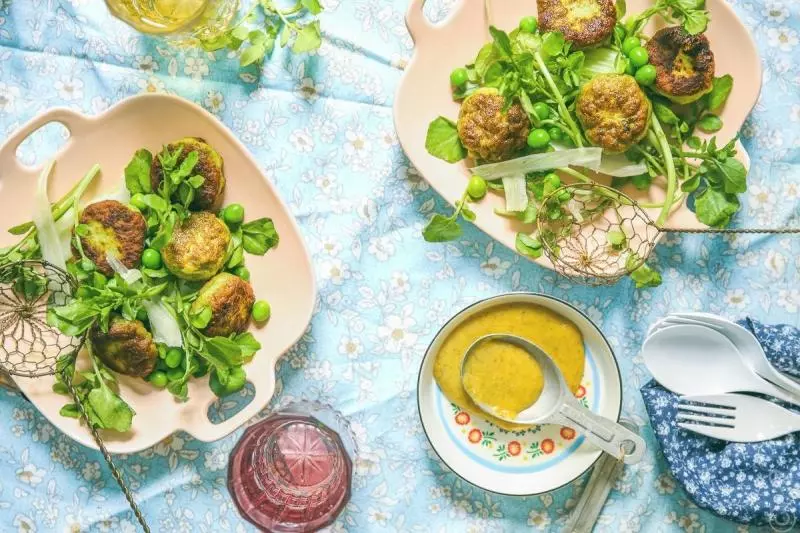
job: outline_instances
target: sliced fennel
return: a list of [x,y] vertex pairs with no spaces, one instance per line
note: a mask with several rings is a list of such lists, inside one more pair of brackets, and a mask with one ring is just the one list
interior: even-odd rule
[[494,180],[506,177],[524,175],[531,172],[537,172],[551,170],[572,165],[579,166],[595,170],[600,167],[602,158],[602,149],[597,147],[589,147],[587,148],[576,148],[545,153],[534,154],[502,162],[477,166],[471,169],[472,175],[479,175],[487,180]]
[[642,175],[648,172],[647,166],[644,161],[636,162],[632,162],[623,154],[603,154],[600,166],[597,171],[603,174],[615,177],[629,177]]
[[32,219],[38,233],[38,238],[42,259],[65,271],[66,268],[65,255],[52,212],[52,208],[47,195],[48,182],[56,161],[50,161],[45,167],[39,177],[34,203],[35,207]]
[[505,209],[510,212],[520,212],[525,210],[528,204],[528,200],[526,182],[524,174],[515,176],[507,177],[502,178],[505,195],[506,206]]
[[[147,313],[154,341],[158,343],[162,343],[170,347],[183,347],[183,340],[179,324],[176,319],[159,297],[155,297],[149,300],[142,301],[142,305]],[[141,288],[133,284],[139,284],[143,274],[137,269],[129,269],[118,259],[108,252],[106,258],[111,268],[131,286],[135,288]]]

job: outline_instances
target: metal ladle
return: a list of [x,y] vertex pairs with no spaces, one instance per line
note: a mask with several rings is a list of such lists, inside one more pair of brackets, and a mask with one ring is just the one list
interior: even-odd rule
[[551,424],[567,426],[582,434],[597,447],[615,457],[621,458],[627,464],[638,463],[642,458],[646,449],[645,441],[635,433],[613,421],[598,415],[583,407],[568,388],[562,373],[547,353],[534,344],[520,337],[506,334],[491,334],[479,338],[467,350],[462,361],[461,370],[462,387],[464,383],[466,362],[486,343],[492,341],[504,342],[521,348],[532,357],[540,367],[544,378],[544,387],[539,397],[528,407],[511,419],[499,412],[496,408],[476,399],[467,387],[463,387],[471,399],[483,410],[502,420],[513,423],[529,425],[534,424]]

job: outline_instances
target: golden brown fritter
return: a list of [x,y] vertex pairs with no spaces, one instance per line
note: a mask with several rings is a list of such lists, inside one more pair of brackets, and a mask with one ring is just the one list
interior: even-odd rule
[[612,33],[617,20],[617,12],[613,0],[538,0],[537,4],[539,24],[542,32],[555,31],[561,32],[566,40],[573,43],[573,48],[585,48],[597,45],[606,40]]
[[687,104],[697,100],[712,89],[715,70],[715,60],[707,38],[704,34],[691,35],[679,25],[659,30],[648,42],[646,46],[651,64],[655,66],[657,75],[654,87],[660,93],[679,104]]
[[89,332],[89,337],[94,353],[106,365],[113,370],[128,375],[136,377],[144,377],[150,374],[155,368],[158,356],[158,351],[151,334],[140,320],[128,321],[119,316],[115,316],[110,320],[108,331],[104,333],[96,323]]
[[520,105],[515,102],[507,111],[503,111],[505,100],[498,90],[493,88],[481,88],[466,98],[462,104],[457,125],[458,133],[462,143],[467,149],[471,157],[487,161],[500,161],[509,158],[526,146],[528,135],[530,131],[530,120]]
[[[113,276],[114,272],[106,258],[106,252],[110,253],[117,258],[128,268],[134,268],[138,265],[144,249],[147,226],[145,219],[140,213],[131,207],[115,200],[105,200],[91,204],[84,209],[79,218],[79,223],[88,227],[88,234],[80,237],[81,246],[85,255],[94,262],[98,271],[107,276]],[[79,256],[78,251],[73,247],[73,254]]]
[[245,331],[249,322],[250,313],[255,300],[254,292],[250,283],[237,276],[223,272],[215,276],[204,284],[190,310],[192,314],[199,313],[205,307],[211,308],[212,318],[204,330],[205,334],[209,336],[227,336],[233,333],[241,333]]
[[[196,192],[196,195],[190,206],[195,211],[207,210],[216,211],[221,207],[226,182],[223,170],[223,160],[220,154],[201,138],[195,137],[186,137],[167,145],[168,150],[173,151],[182,146],[181,154],[178,159],[178,165],[182,162],[188,154],[195,150],[198,154],[198,161],[191,175],[201,175],[206,179]],[[151,186],[155,192],[163,179],[163,170],[161,162],[157,156],[153,158],[151,169]]]
[[597,76],[584,85],[576,101],[576,112],[588,139],[592,144],[602,147],[606,152],[615,153],[624,152],[643,138],[646,134],[649,124],[651,109],[651,103],[632,76],[626,75],[606,74]]
[[161,251],[164,263],[168,270],[176,276],[183,279],[193,281],[204,281],[209,279],[219,272],[223,267],[231,237],[230,232],[226,225],[212,213],[203,211],[191,214],[188,218],[174,228],[173,233],[168,242]]

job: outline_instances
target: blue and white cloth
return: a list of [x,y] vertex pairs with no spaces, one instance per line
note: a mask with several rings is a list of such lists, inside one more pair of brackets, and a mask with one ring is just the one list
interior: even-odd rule
[[[750,315],[798,325],[800,240],[782,237],[721,237],[669,236],[651,259],[665,276],[662,287],[637,292],[627,279],[614,287],[578,287],[525,260],[468,224],[461,240],[443,245],[426,244],[419,233],[432,212],[450,209],[405,158],[394,131],[391,107],[396,87],[414,46],[402,21],[410,0],[323,0],[323,47],[312,55],[293,56],[277,52],[263,65],[240,69],[235,55],[176,48],[136,33],[109,16],[102,0],[0,0],[0,138],[49,107],[62,106],[95,115],[128,95],[159,91],[182,95],[217,115],[248,148],[297,218],[316,268],[319,298],[310,330],[278,364],[277,401],[302,397],[328,402],[351,418],[359,449],[351,503],[330,530],[339,533],[434,533],[559,532],[586,479],[544,496],[521,498],[493,495],[466,484],[437,459],[420,426],[416,403],[417,368],[428,343],[448,317],[475,300],[513,290],[539,291],[570,301],[599,325],[614,349],[623,374],[623,413],[638,423],[650,450],[642,462],[627,468],[612,493],[594,533],[731,533],[737,525],[695,506],[676,482],[655,444],[639,389],[650,378],[638,353],[648,324],[674,310],[702,310],[734,317]],[[0,532],[135,532],[134,519],[100,456],[60,434],[23,397],[0,389]],[[756,41],[764,68],[762,98],[741,131],[753,163],[737,224],[786,224],[800,208],[800,167],[790,155],[800,144],[800,4],[797,0],[730,0]],[[216,443],[202,443],[182,432],[146,451],[117,459],[155,532],[244,533],[254,529],[238,515],[225,486],[227,458],[241,431]],[[20,148],[24,162],[46,158],[47,136],[40,134]],[[457,2],[481,0],[427,0],[426,9],[433,20],[442,20]],[[217,406],[227,415],[252,392],[246,391]],[[0,187],[0,210],[15,207]],[[525,2],[535,14],[535,0],[497,0]]]
[[[676,426],[678,396],[652,380],[641,390],[653,430],[672,474],[696,504],[721,516],[738,522],[770,526],[787,532],[794,524],[800,525],[800,432],[768,441],[756,443],[731,443],[693,433]],[[748,319],[739,322],[756,336],[770,361],[777,369],[800,379],[800,329],[785,325],[770,326]]]

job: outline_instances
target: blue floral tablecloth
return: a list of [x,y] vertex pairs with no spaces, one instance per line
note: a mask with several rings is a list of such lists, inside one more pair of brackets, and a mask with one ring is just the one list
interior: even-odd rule
[[[646,460],[627,470],[608,501],[596,532],[724,532],[749,530],[695,508],[669,474],[653,440],[638,388],[650,378],[637,354],[647,325],[670,310],[694,309],[798,325],[800,241],[779,237],[671,237],[658,249],[657,262],[665,277],[661,288],[637,292],[628,280],[609,288],[579,288],[520,258],[471,226],[460,243],[429,246],[419,234],[431,211],[445,204],[407,162],[394,132],[391,108],[394,92],[413,45],[402,22],[407,0],[326,0],[323,47],[312,56],[292,57],[277,52],[262,68],[239,70],[236,58],[192,50],[181,51],[137,34],[109,16],[100,0],[0,0],[0,133],[5,135],[50,106],[65,105],[87,113],[99,113],[123,97],[147,91],[165,91],[189,98],[221,118],[248,147],[292,208],[314,257],[320,301],[310,331],[280,363],[277,401],[301,397],[329,402],[351,418],[360,449],[352,501],[331,531],[559,531],[584,482],[535,498],[500,497],[469,486],[445,468],[426,441],[417,414],[415,390],[418,365],[426,345],[442,322],[470,301],[509,290],[535,290],[565,298],[581,308],[601,326],[617,352],[625,382],[624,412],[638,422],[650,446]],[[62,436],[20,396],[0,389],[0,531],[136,531],[134,520],[100,456]],[[796,1],[735,0],[733,6],[756,38],[765,69],[762,98],[741,134],[753,162],[746,202],[737,222],[758,224],[795,222],[800,204],[800,4]],[[155,531],[216,532],[253,530],[237,513],[225,486],[227,458],[241,431],[216,443],[205,445],[181,433],[147,451],[118,459]],[[53,139],[43,134],[22,147],[21,158],[31,162]],[[431,19],[442,19],[452,0],[429,5]],[[232,410],[236,401],[226,401],[219,409]]]

